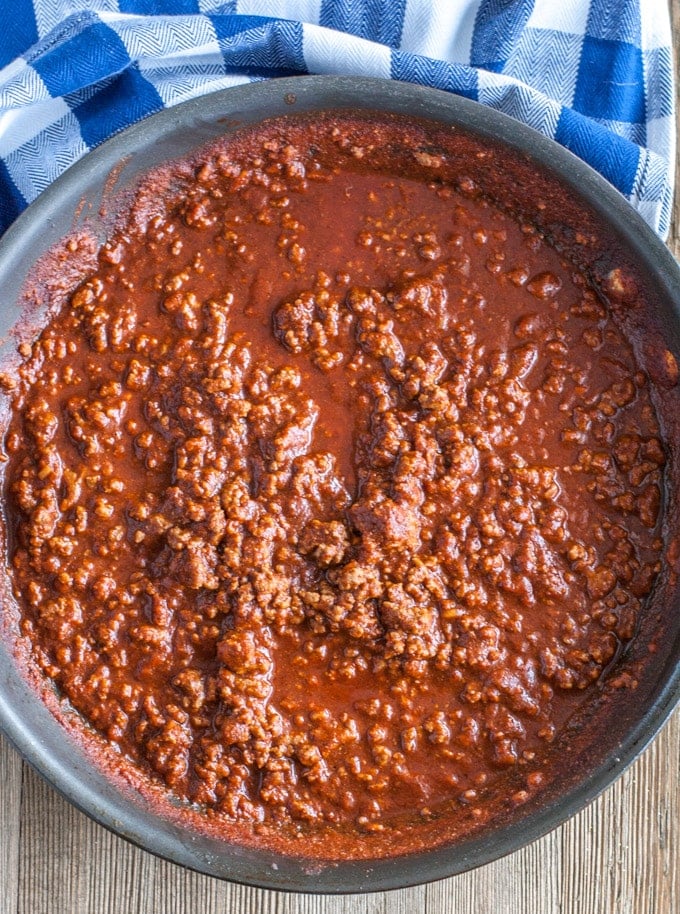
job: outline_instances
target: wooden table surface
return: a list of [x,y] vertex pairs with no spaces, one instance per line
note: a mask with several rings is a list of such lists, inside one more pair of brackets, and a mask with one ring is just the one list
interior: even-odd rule
[[[557,830],[517,853],[470,873],[425,886],[393,892],[340,897],[292,895],[231,885],[171,865],[118,839],[74,809],[37,776],[0,736],[0,914],[214,914],[360,914],[507,914],[680,914],[680,709],[676,711],[667,726],[637,762],[591,806]],[[680,260],[680,194],[676,193],[675,219],[669,245]],[[680,45],[680,0],[671,0],[676,48]]]

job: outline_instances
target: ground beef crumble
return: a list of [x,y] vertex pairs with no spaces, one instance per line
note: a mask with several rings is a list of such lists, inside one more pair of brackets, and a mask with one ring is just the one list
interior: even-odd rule
[[540,755],[635,632],[640,609],[660,567],[660,511],[664,450],[647,380],[602,296],[528,224],[518,223],[489,204],[469,177],[442,178],[446,154],[425,149],[414,132],[411,170],[396,174],[367,164],[388,126],[351,120],[271,127],[215,145],[197,161],[182,163],[155,216],[128,224],[101,247],[98,263],[30,348],[17,378],[7,378],[15,413],[6,437],[8,525],[13,532],[11,568],[24,634],[40,667],[78,711],[131,761],[179,796],[231,821],[309,823],[385,830],[395,818],[465,803],[483,818],[506,771],[526,770],[527,788],[541,785]]

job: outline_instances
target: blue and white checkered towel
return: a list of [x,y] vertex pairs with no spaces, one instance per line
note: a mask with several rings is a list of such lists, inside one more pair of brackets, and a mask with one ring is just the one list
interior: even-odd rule
[[0,232],[58,175],[101,141],[150,113],[213,90],[256,79],[303,73],[367,75],[421,83],[463,95],[510,114],[562,143],[601,172],[664,238],[668,230],[671,207],[674,153],[673,75],[668,0],[226,0],[0,0],[0,203]]

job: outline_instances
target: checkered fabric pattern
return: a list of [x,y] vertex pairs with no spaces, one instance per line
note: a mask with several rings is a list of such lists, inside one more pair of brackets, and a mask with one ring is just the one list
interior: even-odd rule
[[146,115],[207,92],[253,80],[302,73],[351,74],[422,83],[462,95],[512,115],[574,151],[615,185],[663,238],[667,234],[671,209],[674,146],[673,73],[667,0],[282,0],[5,0],[0,36],[0,233],[57,176],[97,144]]

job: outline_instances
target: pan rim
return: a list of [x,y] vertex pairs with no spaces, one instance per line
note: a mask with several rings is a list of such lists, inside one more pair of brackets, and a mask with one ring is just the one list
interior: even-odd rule
[[[24,713],[29,696],[14,682],[12,691],[6,688],[13,663],[5,645],[0,643],[0,727],[28,762],[76,807],[113,832],[167,860],[213,876],[263,888],[300,892],[344,894],[402,888],[455,875],[509,854],[552,830],[584,807],[619,776],[655,737],[680,699],[680,666],[677,662],[644,715],[630,728],[617,753],[575,788],[513,828],[504,827],[492,836],[477,838],[403,857],[316,864],[292,858],[278,859],[276,853],[228,847],[221,861],[199,850],[190,835],[160,834],[148,823],[149,814],[120,796],[102,793],[101,777],[82,779],[86,766],[65,750],[60,754],[46,750],[45,730],[28,724]],[[270,115],[351,107],[369,110],[392,110],[455,125],[524,153],[577,192],[604,221],[615,224],[620,237],[653,271],[663,295],[680,310],[680,271],[671,253],[628,202],[604,178],[563,147],[505,115],[464,98],[426,87],[372,78],[303,76],[239,85],[165,109],[115,135],[72,166],[21,214],[0,240],[0,289],[16,268],[17,252],[44,236],[44,228],[67,199],[77,198],[87,183],[100,181],[132,150],[161,144],[192,123],[214,122],[270,107]],[[244,864],[242,856],[253,858]]]

